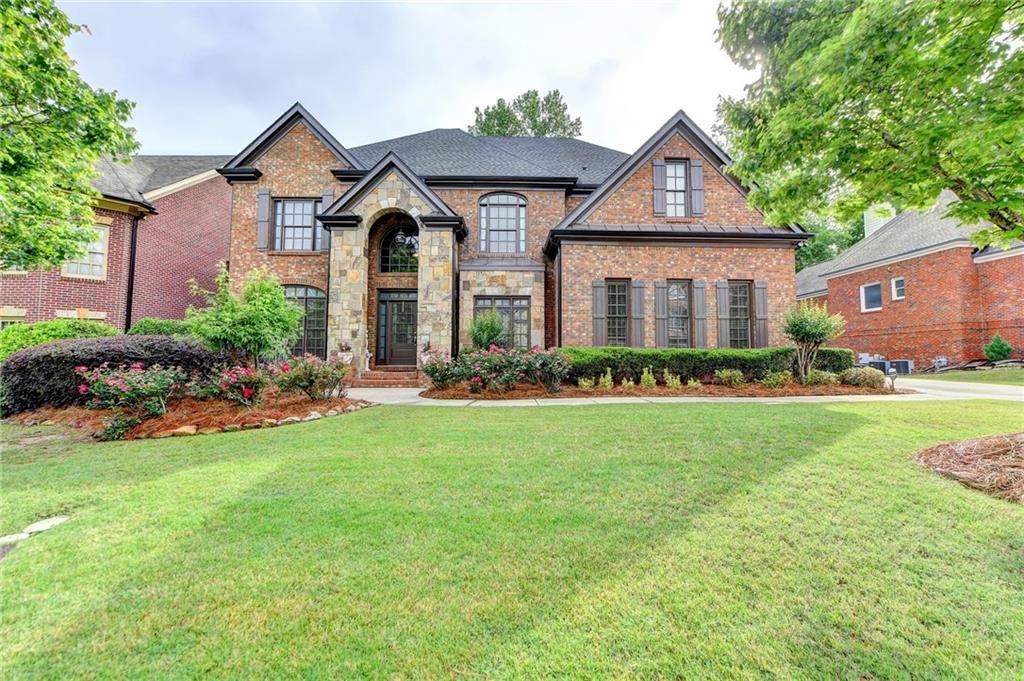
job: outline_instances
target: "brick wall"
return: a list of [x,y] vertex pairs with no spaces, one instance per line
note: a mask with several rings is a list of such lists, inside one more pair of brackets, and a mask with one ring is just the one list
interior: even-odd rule
[[139,225],[132,320],[149,317],[181,319],[189,305],[203,302],[190,294],[188,281],[194,277],[205,289],[213,289],[217,263],[228,260],[232,190],[226,181],[218,176],[156,200],[154,204],[158,214],[146,217]]
[[653,348],[655,336],[654,281],[673,279],[703,280],[707,281],[708,347],[717,347],[715,281],[732,279],[768,282],[768,320],[770,345],[782,345],[784,340],[781,334],[782,320],[786,310],[795,303],[795,275],[793,250],[787,247],[773,248],[749,247],[697,247],[662,245],[566,244],[561,247],[562,269],[562,345],[591,345],[593,336],[592,315],[592,282],[597,279],[626,278],[645,281],[644,327],[645,346]]
[[304,126],[301,122],[295,126],[261,157],[254,164],[263,174],[256,183],[239,183],[232,186],[230,261],[236,285],[241,285],[241,275],[256,267],[267,266],[286,284],[310,285],[327,292],[328,274],[328,255],[326,251],[274,253],[270,251],[260,252],[256,248],[258,193],[259,189],[269,189],[272,197],[305,198],[321,198],[325,189],[332,189],[336,199],[351,185],[339,183],[329,171],[334,168],[347,167]]
[[30,322],[54,319],[58,310],[75,310],[79,308],[105,316],[100,320],[98,314],[89,315],[121,330],[124,326],[127,297],[127,282],[132,216],[128,213],[95,207],[94,211],[99,221],[110,220],[106,277],[104,281],[64,276],[59,268],[45,271],[0,275],[0,307],[10,307],[27,310],[24,321]]
[[984,333],[980,341],[982,345],[987,344],[995,333],[999,333],[1015,350],[1014,357],[1024,357],[1024,255],[1019,254],[1014,256],[976,263],[979,277],[981,301],[985,323]]
[[[846,333],[832,344],[862,352],[882,355],[890,359],[913,359],[917,369],[929,366],[935,357],[944,356],[954,363],[981,357],[981,339],[984,335],[984,308],[979,290],[979,270],[972,260],[970,247],[959,247],[838,277],[828,279],[828,300],[830,312],[842,314],[846,321]],[[882,310],[874,312],[860,312],[860,285],[881,282]],[[903,277],[905,282],[905,299],[892,300],[891,281],[895,277]]]
[[703,164],[705,187],[705,215],[699,218],[655,216],[653,210],[653,159],[664,159],[701,158],[698,152],[677,132],[642,165],[584,221],[594,223],[693,223],[761,225],[764,219],[758,211],[751,209],[742,193],[732,186],[710,160],[706,159]]

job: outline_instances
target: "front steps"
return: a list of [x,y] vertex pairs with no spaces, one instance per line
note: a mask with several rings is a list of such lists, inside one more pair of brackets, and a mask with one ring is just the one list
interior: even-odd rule
[[365,371],[360,377],[352,379],[349,386],[356,388],[414,388],[423,387],[422,377],[414,367],[376,367],[378,368]]

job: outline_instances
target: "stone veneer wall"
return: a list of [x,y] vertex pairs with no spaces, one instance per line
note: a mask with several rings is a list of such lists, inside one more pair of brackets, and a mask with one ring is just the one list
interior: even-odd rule
[[460,272],[461,283],[460,287],[459,338],[460,346],[467,347],[471,346],[469,331],[473,318],[474,308],[473,304],[475,296],[530,296],[530,345],[545,347],[545,301],[544,272],[540,271],[464,271]]
[[418,351],[427,345],[448,351],[451,347],[454,319],[453,312],[453,293],[452,289],[454,233],[449,229],[424,229],[421,225],[418,277],[418,298],[417,321]]

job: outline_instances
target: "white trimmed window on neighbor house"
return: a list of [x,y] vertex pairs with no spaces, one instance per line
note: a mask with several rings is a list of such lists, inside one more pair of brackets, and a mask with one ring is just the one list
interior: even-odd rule
[[902,300],[905,298],[905,281],[904,277],[895,277],[891,279],[891,297],[893,301]]
[[882,287],[881,282],[874,282],[860,285],[860,306],[861,312],[867,312],[880,311],[882,308]]

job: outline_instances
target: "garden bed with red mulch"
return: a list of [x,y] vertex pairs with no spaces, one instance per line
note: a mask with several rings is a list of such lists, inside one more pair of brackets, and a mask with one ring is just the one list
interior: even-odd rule
[[980,437],[956,442],[946,443],[917,452],[915,459],[922,465],[942,475],[969,487],[983,491],[993,496],[1014,502],[1024,504],[1024,432],[1012,434]]
[[[609,389],[596,388],[589,390],[583,390],[575,386],[564,386],[557,392],[550,392],[544,386],[525,383],[518,384],[515,389],[507,391],[486,390],[476,393],[472,392],[467,383],[461,383],[443,389],[431,388],[420,394],[425,398],[440,399],[508,400],[513,399],[601,397],[778,397],[894,394],[890,389],[877,390],[869,388],[845,385],[828,385],[806,386],[795,383],[779,388],[768,388],[754,382],[735,388],[712,384],[703,384],[698,388],[683,388],[676,390],[660,385],[652,389],[645,389],[638,386],[632,390],[626,390],[619,386]],[[897,390],[895,395],[915,392],[908,390]]]
[[[340,397],[328,400],[312,401],[303,393],[281,394],[269,389],[261,406],[250,409],[227,400],[187,398],[174,402],[163,416],[145,420],[127,432],[124,439],[137,439],[162,436],[184,426],[194,426],[198,431],[233,430],[260,426],[292,417],[302,419],[315,412],[323,416],[331,412],[338,414],[372,406],[370,402]],[[116,415],[113,410],[91,409],[82,406],[46,407],[12,416],[10,422],[25,425],[50,424],[70,428],[90,435],[104,428],[106,419]]]

